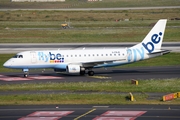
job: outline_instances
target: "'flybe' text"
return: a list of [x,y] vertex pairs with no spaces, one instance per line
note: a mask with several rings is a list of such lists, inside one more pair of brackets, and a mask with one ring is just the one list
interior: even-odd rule
[[159,32],[159,36],[158,34],[153,34],[151,37],[151,41],[153,42],[142,43],[143,47],[150,53],[154,51],[154,44],[158,44],[161,40],[162,32]]
[[59,53],[55,53],[57,54],[49,52],[49,54],[45,54],[44,52],[38,52],[39,60],[41,60],[45,62],[49,62],[48,61],[51,63],[59,63],[64,62],[64,57]]
[[144,58],[144,51],[143,47],[139,48],[133,49],[128,49],[127,52],[127,58],[128,62],[134,62],[139,60],[143,60]]

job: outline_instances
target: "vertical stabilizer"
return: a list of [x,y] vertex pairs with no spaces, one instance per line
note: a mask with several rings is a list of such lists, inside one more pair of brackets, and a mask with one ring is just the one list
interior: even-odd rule
[[162,43],[165,30],[167,19],[163,19],[159,20],[147,35],[143,40],[142,42],[130,48],[139,48],[143,47],[145,49],[145,53],[151,53],[161,50],[161,47]]

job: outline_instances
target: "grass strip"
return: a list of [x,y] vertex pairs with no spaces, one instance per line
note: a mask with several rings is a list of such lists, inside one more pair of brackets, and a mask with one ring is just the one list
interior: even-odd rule
[[[146,35],[150,30],[153,27],[146,24],[149,24],[145,22],[146,26],[137,26],[141,23],[137,22],[132,21],[125,23],[126,22],[118,23],[114,22],[106,23],[97,22],[88,24],[89,23],[80,24],[76,24],[76,25],[81,27],[72,26],[75,28],[70,28],[65,30],[60,27],[57,22],[57,27],[49,26],[53,28],[51,28],[50,29],[48,25],[43,25],[41,26],[48,27],[43,29],[40,25],[36,26],[30,25],[30,29],[29,26],[21,26],[19,25],[19,27],[27,27],[25,28],[11,28],[14,26],[9,25],[4,25],[4,28],[0,28],[0,32],[1,36],[0,39],[0,43],[90,43],[94,42],[92,43],[98,42],[96,43],[105,42],[141,42]],[[164,42],[178,42],[180,37],[179,31],[179,27],[175,27],[171,26],[166,28],[166,30],[164,38]],[[126,27],[127,23],[129,23],[128,27]],[[168,23],[171,24],[175,24],[172,22]],[[90,26],[93,25],[92,27],[87,27]],[[144,23],[142,22],[141,22],[142,25]],[[5,28],[9,28],[10,29],[5,29]],[[175,25],[178,26],[178,24]],[[1,20],[0,23],[1,25]],[[86,27],[83,26],[88,26]],[[37,27],[35,28],[32,27]]]
[[47,94],[40,94],[36,95],[4,95],[0,97],[0,105],[18,105],[43,104],[83,104],[109,104],[107,105],[116,104],[180,104],[180,99],[176,99],[170,102],[162,102],[162,99],[160,98],[155,99],[151,100],[147,100],[147,97],[149,96],[142,94],[138,94],[134,95],[135,101],[131,102],[128,98],[129,94],[125,95],[105,94]]
[[[5,95],[0,97],[0,103],[1,105],[14,104],[50,104],[125,104],[129,102],[126,99],[126,95],[112,95],[94,94],[52,94],[48,95],[42,94],[38,94],[40,95]],[[137,95],[138,100],[139,98],[143,100],[147,97],[145,96]],[[129,103],[130,105],[130,102]]]
[[180,92],[179,83],[180,85],[180,79],[178,78],[176,79],[168,79],[160,80],[156,79],[148,80],[139,80],[139,85],[136,86],[129,83],[131,83],[130,79],[129,81],[111,81],[106,80],[99,82],[79,82],[51,83],[52,82],[44,83],[39,83],[33,84],[29,83],[17,84],[6,84],[0,85],[0,91],[41,91],[45,90],[47,91],[56,90],[54,91],[61,90],[72,91],[76,92],[81,91],[104,92],[143,92],[141,93],[148,92]]
[[[14,84],[0,85],[0,91],[25,91],[23,92],[37,90],[39,91],[44,90],[48,91],[49,90],[53,90],[86,91],[101,91],[98,93],[99,92],[93,93],[78,93],[80,94],[74,93],[67,93],[54,94],[53,92],[49,94],[22,94],[4,95],[0,95],[0,105],[20,105],[43,104],[56,104],[54,105],[61,104],[180,104],[180,99],[178,98],[173,100],[169,102],[162,102],[162,98],[161,96],[157,97],[154,99],[148,99],[149,95],[145,94],[145,92],[157,93],[155,92],[166,92],[171,93],[180,91],[179,85],[180,83],[180,79],[167,79],[163,80],[139,80],[139,85],[137,86],[130,84],[130,81],[116,81],[112,82],[112,81],[90,82],[77,82],[69,83],[54,83],[26,84],[28,83],[22,84]],[[105,94],[101,93],[104,91],[123,92],[127,92],[127,94]],[[135,99],[132,103],[129,99],[129,92],[132,92]],[[135,93],[135,92],[139,92],[140,93]]]
[[44,9],[49,9],[66,8],[104,8],[111,7],[109,8],[118,7],[137,7],[158,6],[176,6],[180,5],[179,1],[177,0],[170,0],[172,1],[166,0],[155,0],[157,1],[151,0],[140,0],[136,1],[132,0],[105,0],[93,2],[88,2],[85,0],[67,0],[64,2],[12,2],[9,0],[1,0],[0,3],[2,8],[21,8],[28,8],[33,9],[31,8]]
[[[81,42],[79,43],[98,42],[140,42],[150,30],[157,21],[162,18],[168,18],[167,26],[164,41],[179,41],[180,36],[179,31],[180,22],[178,20],[174,20],[175,18],[179,19],[180,13],[180,9],[164,9],[160,10],[156,9],[154,10],[131,10],[109,11],[0,11],[0,32],[1,36],[0,39],[0,43],[76,43]],[[70,20],[72,28],[65,30],[61,28],[61,24],[66,20],[66,21]],[[129,19],[129,21],[124,21],[125,19]],[[114,21],[119,20],[118,23]]]
[[[14,30],[0,30],[1,35],[2,34],[0,39],[0,43],[88,43],[115,42],[141,42],[146,35],[150,30],[150,28],[121,28],[115,29],[111,28],[105,29],[107,28],[104,28],[100,29],[90,29],[68,30],[64,31],[60,30]],[[178,42],[180,37],[179,33],[179,29],[175,28],[167,28],[166,31],[164,42]]]

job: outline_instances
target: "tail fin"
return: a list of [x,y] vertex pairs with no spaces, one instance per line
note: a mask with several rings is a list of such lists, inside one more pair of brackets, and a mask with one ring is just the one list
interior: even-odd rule
[[143,47],[145,49],[145,53],[149,53],[149,54],[160,51],[161,49],[161,47],[162,43],[165,30],[167,19],[162,19],[160,20],[159,20],[147,35],[143,40],[142,42],[132,47],[133,48],[139,48]]

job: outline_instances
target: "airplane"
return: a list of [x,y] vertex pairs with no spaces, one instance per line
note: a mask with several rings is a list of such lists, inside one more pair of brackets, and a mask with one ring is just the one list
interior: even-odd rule
[[167,19],[160,19],[151,30],[143,40],[142,42],[135,45],[129,48],[120,48],[102,49],[98,49],[66,50],[50,50],[30,51],[26,51],[18,53],[13,57],[6,61],[3,65],[4,67],[8,68],[17,69],[21,69],[24,73],[24,77],[28,77],[29,73],[29,69],[43,69],[50,68],[54,69],[55,72],[65,72],[70,74],[74,74],[74,73],[82,75],[86,75],[86,70],[89,76],[93,76],[95,72],[91,69],[97,68],[118,66],[135,62],[155,57],[166,54],[170,52],[169,50],[162,50],[161,48],[166,26]]

